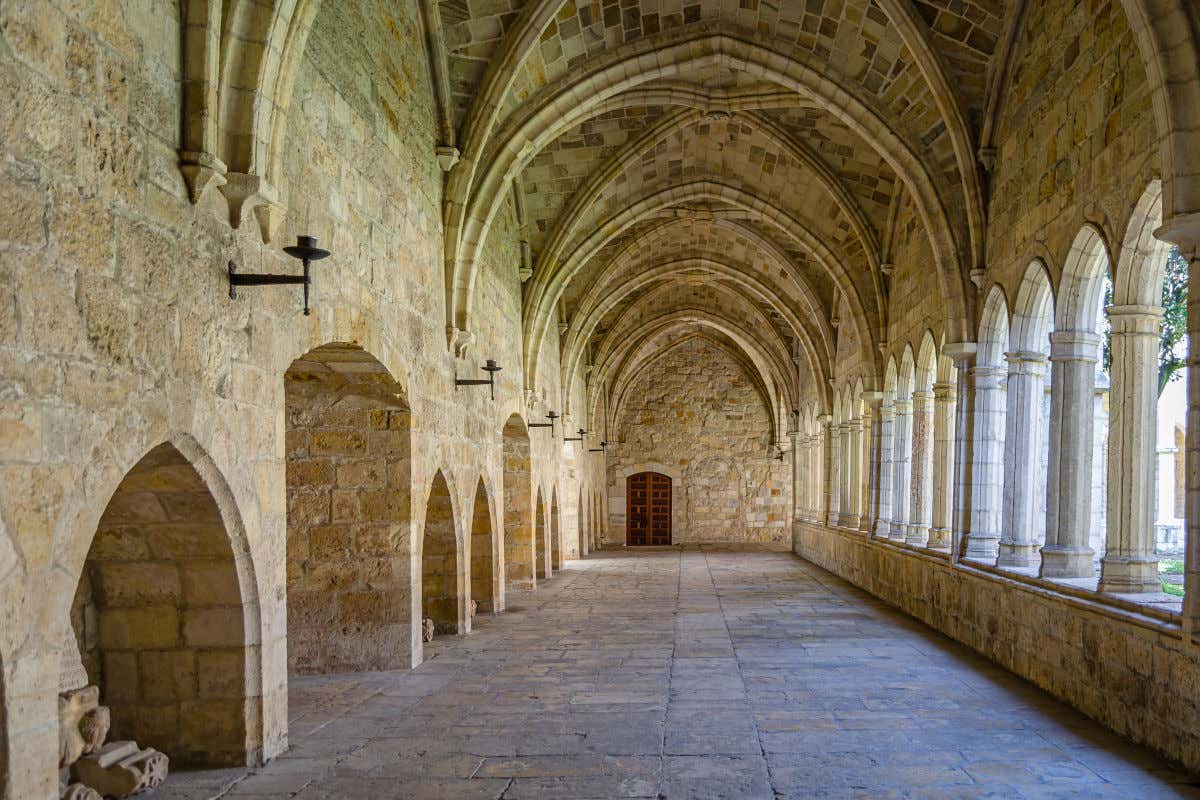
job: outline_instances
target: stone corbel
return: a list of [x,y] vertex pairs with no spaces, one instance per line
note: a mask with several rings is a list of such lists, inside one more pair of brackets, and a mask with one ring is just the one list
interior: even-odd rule
[[994,171],[996,165],[997,151],[996,147],[980,147],[978,154],[978,159],[986,171],[990,173]]
[[474,335],[472,332],[460,329],[454,326],[447,326],[447,336],[448,346],[456,359],[463,359],[467,357],[474,343]]
[[441,145],[436,147],[435,151],[438,164],[442,171],[448,173],[459,162],[461,155],[457,147],[446,145]]
[[524,391],[524,402],[527,413],[532,414],[538,402],[538,396],[535,388],[526,388]]
[[885,277],[889,277],[895,272],[895,266],[893,263],[885,261],[880,264],[880,272]]
[[233,228],[239,229],[247,209],[252,210],[257,220],[264,243],[270,243],[274,238],[285,214],[285,209],[279,201],[277,190],[261,176],[252,174],[235,172],[226,174],[226,183],[220,187],[229,204],[230,221]]
[[218,188],[226,184],[227,166],[214,155],[204,152],[180,150],[180,169],[187,186],[190,200],[194,205],[199,203],[208,187]]
[[970,279],[978,291],[982,291],[986,274],[986,269],[982,268],[972,268],[969,274]]
[[1153,234],[1156,239],[1177,245],[1180,249],[1183,256],[1190,262],[1200,258],[1200,212],[1175,215],[1166,221]]
[[526,282],[533,274],[533,263],[531,245],[527,240],[520,240],[521,263],[518,270],[519,278],[522,283]]

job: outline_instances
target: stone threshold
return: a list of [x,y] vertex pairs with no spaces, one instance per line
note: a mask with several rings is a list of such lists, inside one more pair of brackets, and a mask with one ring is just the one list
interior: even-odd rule
[[1082,579],[1090,582],[1091,588],[1084,582],[1071,579],[1049,579],[973,560],[953,560],[949,550],[932,550],[894,541],[872,537],[862,531],[810,522],[797,523],[819,528],[844,536],[856,538],[874,546],[901,551],[908,555],[948,564],[952,568],[998,583],[1006,584],[1045,597],[1060,600],[1072,606],[1133,624],[1174,638],[1183,639],[1182,612],[1161,608],[1162,602],[1158,594],[1147,596],[1095,592],[1098,579]]

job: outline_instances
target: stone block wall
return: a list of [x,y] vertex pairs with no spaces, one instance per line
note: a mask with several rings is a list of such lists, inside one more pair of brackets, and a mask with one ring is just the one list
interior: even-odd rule
[[950,564],[949,560],[868,539],[866,535],[804,523],[795,524],[794,552],[975,650],[1125,736],[1149,746],[1193,770],[1200,769],[1200,706],[1195,702],[1200,681],[1200,651],[1184,637],[1178,625],[1063,594],[981,570]]
[[791,486],[790,462],[774,460],[771,421],[763,399],[744,369],[726,351],[704,337],[692,337],[663,352],[628,387],[607,458],[609,529],[607,543],[624,544],[626,477],[641,471],[661,471],[672,478],[672,543],[727,542],[770,544],[786,548],[790,540]]

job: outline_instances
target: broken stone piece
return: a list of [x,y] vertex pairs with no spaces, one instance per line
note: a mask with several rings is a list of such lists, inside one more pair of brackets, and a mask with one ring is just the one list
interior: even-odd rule
[[433,640],[436,628],[433,620],[429,618],[425,618],[422,623],[422,638],[423,642],[429,642]]
[[60,788],[60,800],[103,800],[102,795],[90,787],[80,783],[74,783]]
[[94,753],[83,757],[72,766],[72,778],[91,787],[104,796],[120,798],[135,794],[158,786],[166,779],[168,765],[167,756],[151,748],[140,748],[134,741],[120,741],[106,744]]
[[92,753],[103,745],[107,738],[111,725],[111,716],[110,709],[106,706],[100,705],[84,715],[79,724],[79,731],[84,741],[84,754]]
[[[60,693],[58,702],[59,708],[60,768],[69,766],[74,763],[91,748],[103,742],[103,735],[108,735],[106,726],[99,742],[95,742],[83,734],[80,727],[83,720],[99,708],[99,689],[94,685]],[[96,719],[88,726],[91,733],[95,733],[94,727],[100,720]]]
[[478,605],[477,601],[471,599],[470,606],[470,616],[472,619],[476,616]]

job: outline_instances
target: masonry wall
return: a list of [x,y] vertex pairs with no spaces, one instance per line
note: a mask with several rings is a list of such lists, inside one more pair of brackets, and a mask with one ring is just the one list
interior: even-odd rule
[[672,477],[672,543],[717,542],[753,543],[787,547],[790,540],[791,477],[790,462],[773,460],[770,420],[763,401],[742,366],[705,338],[693,337],[667,350],[647,365],[642,374],[631,382],[617,424],[617,440],[608,453],[609,543],[624,544],[626,536],[626,477],[641,471],[660,471]]
[[1194,770],[1200,767],[1200,708],[1195,701],[1200,680],[1200,661],[1194,647],[1184,646],[1179,626],[960,565],[952,566],[946,558],[868,539],[866,535],[797,522],[793,551],[980,653],[1131,739],[1149,746]]

